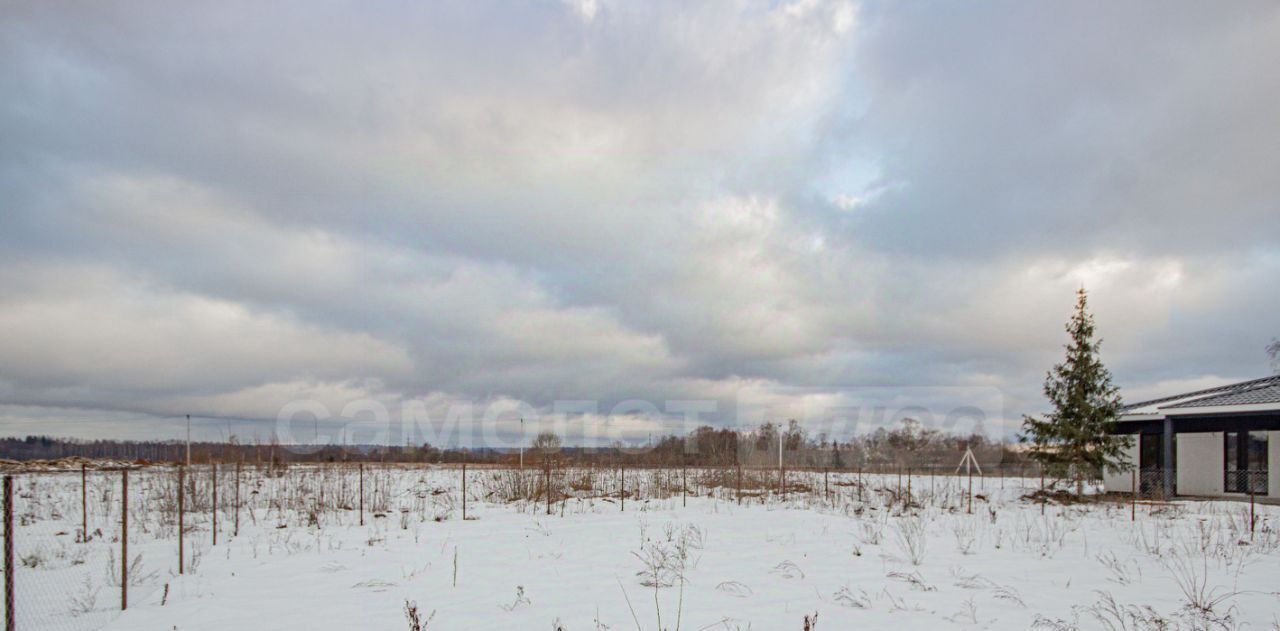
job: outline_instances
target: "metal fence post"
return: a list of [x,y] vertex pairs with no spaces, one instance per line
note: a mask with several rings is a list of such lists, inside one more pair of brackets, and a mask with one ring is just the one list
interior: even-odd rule
[[741,463],[738,463],[736,469],[736,496],[737,504],[741,506],[742,500],[742,470]]
[[1252,541],[1254,536],[1256,520],[1255,513],[1255,489],[1254,485],[1253,472],[1248,473],[1248,479],[1250,491],[1250,540]]
[[121,557],[122,561],[121,572],[121,610],[127,610],[127,591],[129,579],[128,540],[128,469],[122,469],[122,489],[121,508],[122,512],[121,529]]
[[216,463],[211,463],[212,506],[211,511],[212,525],[211,529],[212,535],[212,545],[216,547],[218,530],[217,523],[217,511],[218,513],[217,496],[218,483],[217,474],[217,467]]
[[364,463],[360,462],[358,468],[359,484],[359,488],[358,492],[359,498],[358,502],[359,506],[359,523],[362,527],[364,524],[364,484],[363,479],[364,467]]
[[1039,465],[1040,471],[1041,511],[1042,517],[1045,513],[1045,506],[1047,502],[1047,498],[1045,495],[1045,473],[1042,461]]
[[14,595],[15,572],[13,546],[14,531],[13,524],[13,477],[7,474],[3,479],[4,545],[5,607],[5,631],[14,631],[16,627]]
[[82,476],[82,491],[81,495],[82,503],[82,543],[88,543],[87,514],[87,464],[82,464],[81,470]]
[[234,508],[234,520],[233,537],[238,537],[239,532],[240,510],[240,485],[241,461],[237,461],[235,467]]
[[545,484],[546,492],[546,514],[551,516],[552,512],[551,481],[551,465],[549,457],[546,463],[546,480]]
[[972,468],[968,472],[968,502],[967,513],[972,514],[973,491],[972,488]]
[[185,533],[184,524],[185,502],[185,467],[179,464],[178,471],[178,483],[177,496],[178,504],[178,533],[179,573],[181,576],[184,572],[184,560],[185,552],[184,547]]
[[1136,522],[1136,502],[1138,494],[1138,484],[1137,479],[1138,473],[1136,467],[1131,474],[1131,522]]

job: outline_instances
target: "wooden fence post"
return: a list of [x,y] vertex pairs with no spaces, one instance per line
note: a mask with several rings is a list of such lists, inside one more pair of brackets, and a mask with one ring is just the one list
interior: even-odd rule
[[552,512],[551,485],[551,465],[549,457],[545,463],[546,469],[545,479],[546,497],[546,514],[551,516]]
[[625,482],[625,462],[621,467],[620,499],[621,501],[621,511],[625,512],[626,487]]
[[364,463],[360,462],[358,467],[359,473],[359,488],[358,492],[359,498],[358,502],[359,506],[359,523],[362,527],[364,524],[364,482],[363,484]]
[[178,471],[178,487],[177,491],[178,497],[178,532],[179,572],[180,576],[184,573],[185,557],[184,543],[185,537],[184,517],[185,511],[185,466],[179,464]]
[[15,631],[16,627],[15,612],[15,571],[13,545],[14,532],[13,523],[13,478],[10,474],[3,477],[4,561],[5,593],[5,625],[6,631]]
[[128,469],[122,469],[122,489],[121,508],[122,512],[121,531],[121,610],[127,610],[127,592],[129,580],[128,539]]
[[467,479],[466,474],[466,462],[462,462],[462,517],[463,521],[466,521],[467,498],[466,493],[466,483]]

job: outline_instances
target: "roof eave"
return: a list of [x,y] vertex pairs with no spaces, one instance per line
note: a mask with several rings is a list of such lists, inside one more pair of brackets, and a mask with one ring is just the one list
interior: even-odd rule
[[1213,415],[1241,413],[1272,412],[1270,411],[1280,412],[1280,403],[1259,403],[1255,404],[1243,404],[1212,406],[1180,407],[1161,409],[1162,415],[1175,416],[1200,415]]
[[1161,413],[1127,413],[1119,416],[1117,420],[1120,422],[1132,422],[1156,420],[1161,420],[1165,418],[1165,415]]

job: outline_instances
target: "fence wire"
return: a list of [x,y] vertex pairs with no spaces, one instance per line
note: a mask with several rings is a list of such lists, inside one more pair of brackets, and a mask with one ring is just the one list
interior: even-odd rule
[[198,582],[184,581],[181,575],[198,575],[205,558],[219,564],[232,554],[257,554],[256,543],[235,544],[242,529],[262,540],[264,554],[297,552],[310,543],[287,533],[335,528],[367,528],[371,537],[389,529],[409,529],[461,518],[464,496],[473,511],[498,506],[531,514],[559,513],[581,501],[630,511],[656,501],[679,508],[691,497],[743,503],[791,503],[846,511],[865,503],[931,503],[969,511],[989,493],[1018,497],[1043,483],[1021,469],[970,477],[955,474],[954,466],[827,470],[820,468],[779,469],[768,467],[576,466],[534,463],[522,470],[510,467],[442,467],[390,464],[273,465],[232,463],[189,467],[157,466],[129,470],[127,532],[122,528],[125,502],[122,470],[48,471],[13,474],[14,613],[18,630],[74,631],[96,629],[112,623],[127,608],[162,606],[171,600],[200,597]]
[[160,476],[130,472],[128,503],[129,511],[127,558],[123,538],[123,474],[119,471],[74,471],[15,474],[13,495],[14,603],[15,628],[76,631],[102,628],[117,618],[125,605],[122,585],[127,579],[129,604],[155,599],[167,580],[171,563],[162,511],[146,510],[158,500]]

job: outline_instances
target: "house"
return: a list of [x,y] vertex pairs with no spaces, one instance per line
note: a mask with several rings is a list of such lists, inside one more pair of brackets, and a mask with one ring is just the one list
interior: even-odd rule
[[1127,451],[1128,461],[1135,465],[1137,473],[1105,471],[1104,482],[1107,492],[1129,493],[1136,483],[1144,495],[1226,496],[1251,494],[1280,499],[1280,375],[1278,375],[1126,405],[1122,409],[1117,432],[1135,437]]

